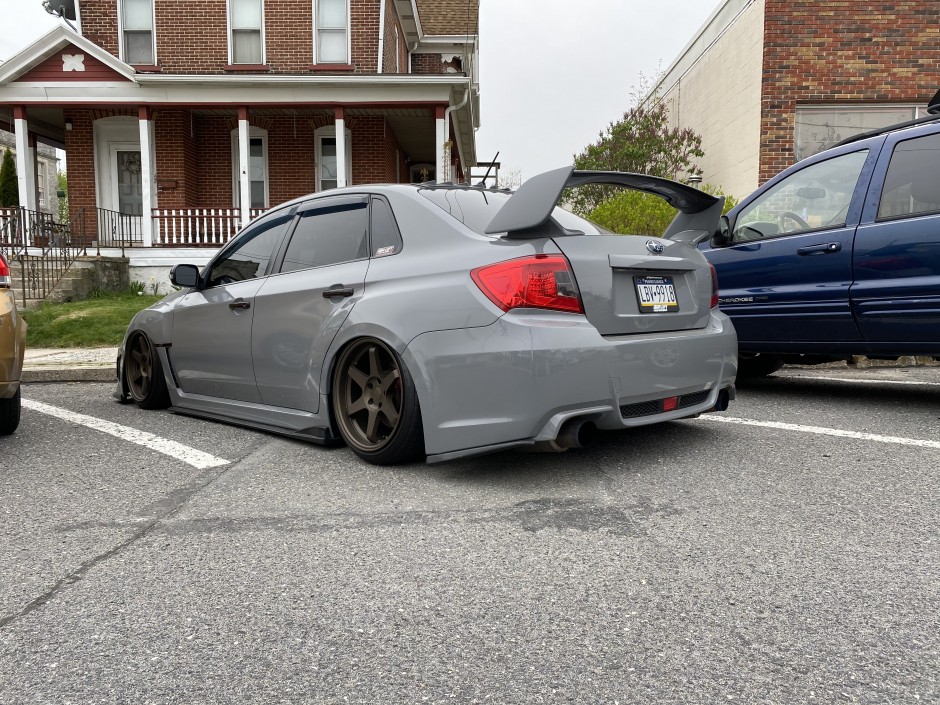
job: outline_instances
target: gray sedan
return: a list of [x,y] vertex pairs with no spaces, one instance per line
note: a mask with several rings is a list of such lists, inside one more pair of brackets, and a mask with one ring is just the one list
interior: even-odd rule
[[[737,338],[727,317],[718,310],[717,276],[694,245],[716,232],[722,201],[683,184],[648,176],[561,168],[530,179],[515,193],[455,184],[363,185],[316,194],[278,206],[252,223],[201,271],[193,265],[176,265],[170,279],[182,289],[140,313],[132,320],[119,353],[117,399],[151,409],[165,408],[326,444],[343,442],[369,463],[390,464],[424,458],[432,462],[512,448],[564,449],[587,444],[594,430],[640,426],[725,409],[734,395]],[[616,235],[556,206],[564,188],[586,184],[616,185],[659,195],[680,210],[664,239]]]

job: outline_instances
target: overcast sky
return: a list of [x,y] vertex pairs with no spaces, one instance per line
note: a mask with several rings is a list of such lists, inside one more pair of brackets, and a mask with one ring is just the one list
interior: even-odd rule
[[[517,169],[523,178],[572,162],[572,157],[596,138],[599,131],[629,108],[631,90],[639,82],[641,73],[649,77],[667,68],[719,4],[721,0],[480,0],[480,42],[481,126],[477,136],[478,160],[490,161],[498,150],[503,173]],[[4,6],[0,37],[0,59],[6,59],[61,22],[43,11],[40,0],[0,0]]]

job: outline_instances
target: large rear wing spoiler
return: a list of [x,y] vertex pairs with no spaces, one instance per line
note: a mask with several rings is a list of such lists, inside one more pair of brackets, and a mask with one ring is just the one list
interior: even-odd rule
[[724,200],[675,181],[653,176],[632,173],[597,171],[578,171],[570,167],[564,167],[537,175],[526,181],[510,198],[494,217],[484,231],[488,234],[506,233],[510,237],[536,236],[535,230],[548,220],[564,189],[591,184],[618,186],[657,195],[663,198],[680,212],[667,231],[666,236],[686,230],[707,230],[711,233],[716,232]]

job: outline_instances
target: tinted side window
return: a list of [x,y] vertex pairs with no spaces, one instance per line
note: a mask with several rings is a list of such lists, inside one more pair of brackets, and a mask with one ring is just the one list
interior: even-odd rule
[[264,275],[268,264],[283,233],[292,219],[294,211],[292,209],[260,221],[254,225],[239,238],[237,245],[212,264],[207,280],[209,286],[232,283]]
[[940,212],[940,133],[904,141],[897,144],[892,155],[886,177],[878,212],[878,220]]
[[387,256],[398,253],[402,247],[402,240],[398,227],[388,203],[381,198],[372,198],[371,225],[371,256],[376,257]]
[[367,236],[368,214],[367,201],[355,203],[338,204],[309,210],[302,213],[286,251],[280,272],[285,272],[340,263],[368,257],[368,243]]
[[791,175],[763,194],[739,214],[735,224],[733,242],[744,242],[825,228],[844,227],[849,206],[861,172],[868,155],[868,150],[862,150],[813,164]]

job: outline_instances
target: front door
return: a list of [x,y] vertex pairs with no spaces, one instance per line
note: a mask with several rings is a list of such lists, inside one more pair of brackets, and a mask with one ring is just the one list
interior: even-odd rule
[[859,177],[869,155],[868,150],[863,149],[809,165],[791,174],[765,191],[739,212],[733,224],[731,247],[708,250],[706,254],[718,270],[721,308],[731,316],[743,350],[768,350],[781,343],[804,341],[857,341],[861,337],[849,304],[849,292],[853,279],[853,243],[862,193],[856,193]]
[[207,266],[201,287],[191,291],[179,299],[173,310],[172,344],[169,354],[174,374],[182,392],[227,400],[261,402],[254,375],[251,345],[252,325],[255,318],[256,295],[263,285],[276,249],[293,216],[294,209],[282,209],[257,221]]
[[117,214],[108,225],[108,238],[125,242],[139,241],[141,236],[141,219],[143,212],[141,152],[138,145],[111,145],[112,203]]

